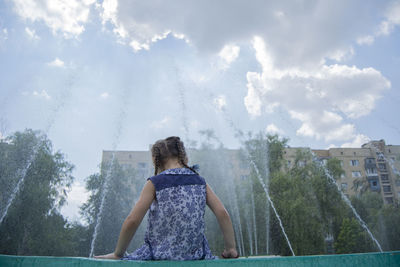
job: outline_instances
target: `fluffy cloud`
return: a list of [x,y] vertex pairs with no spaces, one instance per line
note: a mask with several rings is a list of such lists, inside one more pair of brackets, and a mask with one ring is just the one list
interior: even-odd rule
[[47,100],[50,100],[51,98],[52,97],[48,94],[46,90],[42,90],[41,92],[37,91],[33,91],[33,96]]
[[372,68],[360,69],[354,66],[336,65],[327,65],[323,64],[315,65],[313,69],[307,68],[277,68],[267,46],[262,38],[256,37],[253,44],[256,53],[256,57],[262,68],[262,73],[247,72],[248,88],[248,93],[244,101],[249,113],[256,116],[261,114],[265,110],[271,112],[277,107],[281,107],[288,111],[292,118],[303,123],[297,131],[298,135],[331,141],[345,141],[353,139],[357,136],[356,130],[353,124],[345,122],[345,118],[357,118],[369,114],[374,108],[376,100],[380,98],[384,89],[390,88],[390,82],[378,71]]
[[31,29],[27,27],[26,26],[25,31],[26,33],[30,39],[34,40],[38,40],[41,38],[35,33],[37,32],[33,29]]
[[75,37],[81,34],[84,30],[84,24],[88,21],[91,5],[95,3],[95,0],[38,0],[34,1],[14,0],[15,11],[20,16],[25,19],[33,22],[42,21],[51,29],[54,34],[61,32],[65,38]]
[[[218,53],[225,45],[235,43],[239,45],[248,42],[256,35],[260,36],[270,44],[271,53],[278,67],[284,67],[296,65],[306,65],[322,61],[328,58],[341,59],[352,52],[351,43],[357,40],[358,36],[365,35],[370,28],[376,27],[376,20],[371,19],[372,14],[378,19],[382,14],[384,4],[373,2],[367,4],[363,1],[355,1],[350,4],[345,1],[271,1],[232,1],[228,0],[214,1],[209,0],[201,1],[172,1],[104,0],[101,6],[101,16],[104,24],[109,25],[122,41],[132,46],[135,50],[148,49],[152,43],[164,38],[169,34],[185,39],[203,52]],[[357,13],[357,20],[353,15]]]
[[385,11],[384,14],[384,18],[381,22],[377,28],[376,26],[374,32],[360,37],[356,40],[359,45],[371,45],[375,40],[375,38],[384,35],[388,35],[392,33],[395,28],[396,27],[400,26],[400,1],[393,1],[387,6]]
[[371,140],[370,138],[362,134],[357,134],[353,139],[351,142],[348,142],[341,145],[341,147],[350,147],[359,148],[364,144],[370,142]]
[[160,121],[156,121],[152,122],[150,126],[151,126],[151,128],[155,129],[159,129],[163,128],[169,124],[171,120],[171,118],[167,116],[165,117],[161,120]]
[[378,34],[387,35],[391,33],[394,29],[395,27],[400,25],[400,1],[397,1],[388,6],[385,16],[385,20],[382,21],[379,29]]
[[219,95],[218,97],[214,98],[214,102],[213,100],[215,106],[220,110],[224,109],[226,107],[227,103],[226,104],[226,99],[225,95]]
[[224,69],[228,68],[230,64],[236,60],[239,55],[240,49],[240,47],[235,45],[225,45],[218,55],[222,61],[221,68]]
[[279,129],[276,125],[272,123],[272,124],[267,125],[266,129],[266,133],[271,134],[283,134],[284,132],[283,130]]
[[7,28],[3,28],[0,32],[0,44],[4,41],[8,39],[8,32]]
[[65,65],[63,61],[58,58],[55,58],[54,60],[46,64],[49,66],[56,67],[64,67],[64,65]]

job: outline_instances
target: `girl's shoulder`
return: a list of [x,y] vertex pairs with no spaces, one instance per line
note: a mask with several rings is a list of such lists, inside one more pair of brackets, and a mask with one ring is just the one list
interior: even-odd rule
[[177,169],[173,169],[167,170],[157,175],[147,178],[154,184],[156,191],[166,188],[171,187],[189,185],[205,185],[206,183],[204,178],[195,173],[188,169],[184,168]]

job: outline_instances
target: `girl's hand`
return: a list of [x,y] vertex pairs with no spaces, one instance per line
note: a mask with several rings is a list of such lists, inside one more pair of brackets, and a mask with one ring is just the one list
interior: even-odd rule
[[117,256],[113,251],[113,253],[105,254],[107,255],[94,256],[94,258],[101,259],[107,259],[118,260],[122,257]]
[[236,249],[234,248],[230,248],[232,249],[224,249],[223,254],[222,252],[222,257],[225,258],[238,258],[239,256],[239,255]]

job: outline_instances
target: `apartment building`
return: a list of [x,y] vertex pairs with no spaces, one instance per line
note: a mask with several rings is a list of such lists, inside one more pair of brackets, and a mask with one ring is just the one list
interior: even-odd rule
[[[380,193],[385,203],[392,203],[396,200],[400,200],[400,178],[399,174],[400,166],[400,145],[386,145],[383,139],[378,141],[372,141],[364,145],[360,148],[332,148],[325,150],[311,150],[317,157],[324,162],[330,158],[336,158],[340,160],[344,173],[337,181],[345,194],[349,196],[357,194],[356,188],[354,185],[355,181],[362,181],[361,186],[365,187],[369,190]],[[123,168],[134,168],[139,176],[145,178],[150,177],[154,171],[150,151],[103,151],[102,162],[110,161],[114,155],[115,158]],[[240,151],[233,149],[225,149],[224,152],[234,175],[233,179],[238,180],[243,180],[247,179],[250,172],[249,165],[240,160]],[[297,148],[284,148],[284,159],[288,168],[294,167],[297,152],[308,152],[311,148],[302,147]],[[298,165],[304,165],[308,163],[306,160],[302,162],[297,162]],[[188,151],[189,155],[197,151]]]
[[[330,158],[338,158],[345,173],[337,181],[343,191],[347,196],[351,196],[357,194],[362,188],[380,193],[385,203],[392,203],[396,200],[400,200],[400,178],[399,174],[400,166],[400,146],[396,145],[386,145],[383,139],[378,141],[372,141],[363,145],[361,148],[331,148],[327,150],[311,150],[317,157],[324,162]],[[284,155],[288,168],[292,167],[298,150],[310,150],[307,148],[285,148]],[[307,164],[307,162],[299,162],[296,164]],[[354,185],[356,181],[359,181],[358,187]]]

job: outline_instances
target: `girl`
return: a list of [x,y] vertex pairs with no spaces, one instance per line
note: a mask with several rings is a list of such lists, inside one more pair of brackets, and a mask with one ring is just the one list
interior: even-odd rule
[[[222,203],[202,177],[192,168],[188,166],[188,160],[183,143],[179,137],[170,137],[157,141],[151,148],[152,158],[155,169],[155,176],[148,178],[138,201],[124,222],[119,237],[115,251],[109,254],[95,257],[95,258],[112,259],[143,260],[188,260],[211,259],[215,258],[211,253],[204,233],[205,229],[204,220],[205,207],[206,203],[216,216],[224,238],[225,248],[222,254],[223,258],[238,258],[232,223],[229,215]],[[143,246],[124,258],[125,251],[148,209],[150,209],[148,220],[148,225]]]

